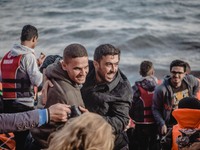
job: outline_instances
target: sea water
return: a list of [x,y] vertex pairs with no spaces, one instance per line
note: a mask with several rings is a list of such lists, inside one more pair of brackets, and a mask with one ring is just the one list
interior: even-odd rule
[[14,43],[19,43],[21,30],[24,25],[31,24],[37,27],[39,31],[39,41],[35,50],[38,57],[41,51],[47,55],[54,54],[62,55],[63,50],[68,44],[75,43],[79,43],[84,45],[88,51],[91,60],[95,49],[99,44],[109,43],[121,49],[120,69],[125,73],[132,84],[139,78],[139,64],[144,60],[149,60],[153,62],[158,76],[160,78],[169,73],[169,65],[173,59],[181,59],[187,61],[191,66],[192,70],[199,70],[200,58],[200,1],[198,0],[138,0],[51,0],[0,0],[0,56],[2,57],[11,48]]

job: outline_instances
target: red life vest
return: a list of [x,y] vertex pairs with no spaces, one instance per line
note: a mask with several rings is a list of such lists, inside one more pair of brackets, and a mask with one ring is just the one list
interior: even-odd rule
[[[8,52],[3,58],[1,64],[2,81],[3,93],[3,98],[4,100],[9,99],[15,99],[19,97],[27,97],[31,95],[26,93],[29,92],[29,94],[31,90],[30,87],[30,80],[26,79],[25,78],[22,72],[19,71],[20,67],[20,63],[22,56],[23,55],[21,55],[14,57],[10,56],[10,52]],[[24,94],[25,92],[27,96],[22,95]],[[20,93],[22,94],[17,94]]]
[[143,117],[144,116],[143,124],[149,124],[154,123],[154,120],[151,107],[152,107],[152,104],[153,92],[150,92],[144,89],[140,86],[138,84],[138,88],[140,92],[140,98],[143,104],[144,113]]

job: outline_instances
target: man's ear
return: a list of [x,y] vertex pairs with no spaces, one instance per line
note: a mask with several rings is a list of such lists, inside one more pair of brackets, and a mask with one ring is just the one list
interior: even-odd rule
[[61,65],[62,69],[66,71],[67,69],[66,70],[67,66],[67,65],[63,60],[59,61],[61,62]]
[[33,36],[32,40],[31,38],[32,42],[35,42],[37,39],[36,35],[34,38]]
[[98,68],[99,64],[98,62],[94,60],[93,63],[94,67],[97,68]]

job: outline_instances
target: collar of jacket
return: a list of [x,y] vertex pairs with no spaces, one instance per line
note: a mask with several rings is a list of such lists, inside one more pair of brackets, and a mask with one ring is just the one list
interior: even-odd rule
[[73,86],[73,87],[81,89],[80,88],[83,86],[78,84],[77,83],[70,79],[69,75],[68,75],[67,71],[63,70],[60,62],[56,62],[58,63],[54,63],[50,65],[46,68],[46,74],[47,78],[52,79],[52,78],[58,80],[64,81],[68,83]]
[[[187,75],[183,78],[182,82],[185,82],[189,91],[189,94],[190,96],[193,95],[193,94],[191,90],[192,88],[190,87],[194,85],[194,84],[192,80],[188,78],[192,78],[191,75]],[[171,77],[172,76],[169,75],[165,76],[163,84],[164,84],[168,91],[172,94],[171,96],[173,99],[173,93],[172,95],[173,91],[172,93],[172,88],[170,84]],[[192,81],[189,81],[190,80]]]
[[[109,91],[109,92],[111,91],[116,87],[120,80],[121,79],[120,70],[117,71],[119,72],[117,72],[115,77],[113,81],[112,82],[102,83],[94,85],[94,89],[92,90],[99,91]],[[93,70],[91,74],[88,76],[88,81],[89,79],[90,84],[95,84],[96,82],[96,77],[95,70]]]
[[189,109],[186,108],[182,109],[177,109],[172,112],[173,116],[174,116],[178,123],[181,128],[199,128],[200,126],[200,110],[194,109]]
[[111,91],[116,87],[120,80],[121,79],[120,70],[118,70],[118,72],[116,74],[115,79],[111,82],[107,83],[108,89],[109,87],[109,93]]
[[96,90],[100,91],[99,90],[109,91],[109,92],[113,90],[117,85],[121,79],[122,78],[121,74],[123,75],[120,70],[119,68],[118,70],[115,77],[113,81],[108,83],[108,82],[106,83],[96,84],[96,77],[95,68],[93,64],[93,61],[89,61],[89,70],[90,70],[87,76],[87,77],[86,81],[84,85],[86,86],[89,85],[93,85],[95,89],[93,90],[98,91]]

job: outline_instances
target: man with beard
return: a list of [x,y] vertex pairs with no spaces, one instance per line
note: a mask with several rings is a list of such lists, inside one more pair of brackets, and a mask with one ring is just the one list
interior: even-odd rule
[[104,117],[111,125],[114,133],[116,137],[115,142],[115,150],[122,150],[128,149],[128,143],[127,136],[124,130],[128,124],[129,120],[129,111],[131,103],[132,96],[131,87],[129,82],[127,78],[118,68],[119,63],[120,59],[120,50],[109,44],[104,44],[97,47],[94,53],[94,61],[89,64],[90,69],[85,83],[81,89],[82,97],[85,105],[88,110],[92,112],[96,113]]
[[160,129],[160,131],[161,135],[165,135],[167,132],[167,128],[171,128],[176,122],[172,115],[173,110],[177,109],[178,104],[181,99],[185,97],[196,97],[197,92],[199,89],[199,82],[194,76],[190,75],[186,75],[186,64],[184,61],[180,60],[175,60],[171,62],[170,67],[170,76],[166,76],[162,84],[156,88],[156,89],[153,96],[153,102],[152,111],[156,122]]

